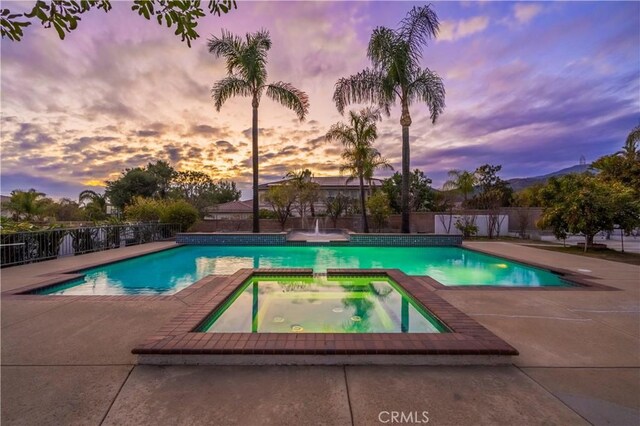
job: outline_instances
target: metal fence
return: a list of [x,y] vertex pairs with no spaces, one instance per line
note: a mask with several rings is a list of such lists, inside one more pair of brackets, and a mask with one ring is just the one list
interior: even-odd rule
[[0,263],[2,267],[42,261],[60,257],[71,256],[157,241],[167,240],[175,237],[181,226],[176,224],[144,223],[140,224],[116,225],[72,228],[62,228],[31,232],[19,232],[11,233],[3,232],[0,236]]

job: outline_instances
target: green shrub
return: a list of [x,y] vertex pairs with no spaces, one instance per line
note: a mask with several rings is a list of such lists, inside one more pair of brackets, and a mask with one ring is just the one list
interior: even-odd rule
[[374,225],[377,231],[380,232],[384,226],[392,211],[387,193],[381,191],[377,191],[368,198],[366,204],[372,219]]
[[164,209],[164,203],[160,201],[153,199],[140,197],[136,197],[131,205],[125,207],[124,213],[127,220],[142,222],[151,222],[160,220],[160,218]]
[[160,221],[163,223],[175,223],[180,225],[180,231],[183,232],[187,231],[199,218],[199,212],[194,206],[183,200],[176,200],[174,201],[169,201],[164,203],[160,212]]
[[260,209],[259,212],[259,218],[262,219],[276,219],[279,217],[278,216],[274,211],[267,209]]
[[464,216],[461,218],[457,219],[454,225],[456,229],[458,229],[462,234],[464,238],[474,237],[478,232],[479,229],[475,222],[476,219],[475,216]]

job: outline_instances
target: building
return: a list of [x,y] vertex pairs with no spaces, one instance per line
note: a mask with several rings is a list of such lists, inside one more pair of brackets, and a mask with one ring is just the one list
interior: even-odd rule
[[[359,179],[354,179],[350,180],[345,176],[334,176],[330,177],[312,177],[311,181],[319,185],[319,195],[318,200],[314,205],[314,211],[321,214],[325,209],[324,200],[331,197],[341,194],[355,200],[359,199],[360,195],[359,188]],[[259,185],[258,189],[259,193],[260,207],[270,209],[270,205],[265,201],[264,196],[270,187],[280,185],[290,180],[284,179]],[[382,183],[382,179],[374,178],[371,182],[371,186],[365,181],[365,192],[368,197],[373,187],[380,187]]]
[[251,219],[252,215],[252,199],[247,201],[234,201],[216,205],[206,208],[204,220],[228,219]]

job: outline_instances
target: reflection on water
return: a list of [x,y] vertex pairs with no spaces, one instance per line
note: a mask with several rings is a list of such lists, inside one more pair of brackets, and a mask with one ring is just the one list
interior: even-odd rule
[[335,246],[309,247],[300,246],[250,247],[185,246],[88,270],[85,277],[63,287],[52,289],[53,294],[173,294],[209,274],[230,275],[242,268],[313,268],[316,273],[323,273],[329,268],[384,268],[399,269],[410,275],[428,275],[446,285],[566,286],[560,277],[548,271],[530,267],[495,257],[455,247],[357,247]]
[[386,278],[360,277],[333,278],[321,280],[312,278],[272,277],[257,277],[246,283],[231,303],[213,316],[201,330],[211,332],[249,332],[260,333],[283,332],[371,333],[376,332],[403,333],[411,332],[428,333],[442,332],[446,330],[439,322],[400,293],[393,283]]

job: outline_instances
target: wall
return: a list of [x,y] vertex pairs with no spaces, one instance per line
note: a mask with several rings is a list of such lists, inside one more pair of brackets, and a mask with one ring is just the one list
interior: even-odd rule
[[460,246],[462,243],[462,237],[458,235],[410,234],[351,234],[349,241],[323,243],[313,242],[287,241],[287,233],[262,233],[258,234],[246,233],[205,234],[199,233],[179,233],[176,238],[176,242],[181,244],[208,245],[224,246],[229,245],[236,246],[240,245],[259,246],[279,246],[283,245],[292,246],[369,246],[374,247],[387,246],[400,247]]
[[[252,230],[252,219],[239,219],[237,220],[205,220],[198,223],[190,230],[194,232],[247,232]],[[501,209],[500,213],[508,217],[508,232],[519,232],[520,217],[526,217],[528,222],[527,231],[537,231],[535,224],[542,212],[542,208],[527,208],[512,207]],[[411,216],[411,230],[415,233],[436,233],[436,215],[447,214],[436,212],[414,212]],[[361,216],[347,216],[338,218],[336,228],[347,229],[357,232],[362,232]],[[285,230],[305,228],[313,230],[316,218],[306,218],[306,222],[303,226],[301,218],[294,217],[287,220]],[[279,222],[274,219],[260,219],[261,232],[282,232]],[[401,215],[391,215],[383,232],[399,232],[401,223]],[[320,228],[334,228],[333,223],[329,217],[318,217]],[[486,215],[487,211],[479,210],[466,210],[464,211],[455,211],[454,214],[481,215]],[[375,231],[370,223],[371,231]]]

